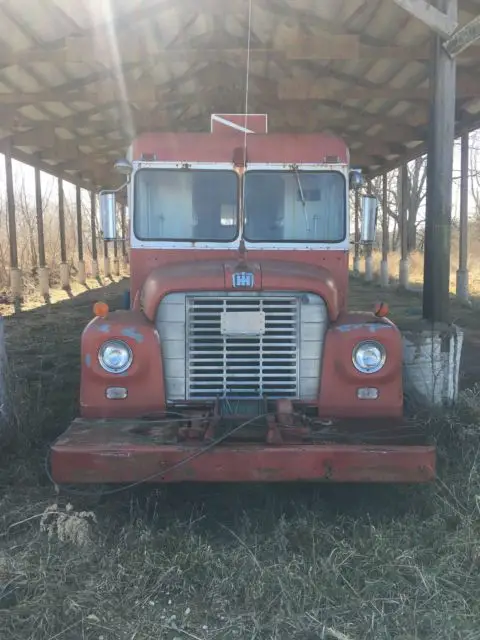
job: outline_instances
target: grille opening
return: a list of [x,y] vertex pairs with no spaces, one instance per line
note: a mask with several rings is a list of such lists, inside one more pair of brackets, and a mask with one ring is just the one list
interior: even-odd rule
[[[187,297],[187,394],[190,399],[204,399],[220,397],[244,398],[279,397],[296,397],[298,393],[299,302],[297,297],[260,298],[256,297],[228,298],[217,298]],[[252,336],[235,336],[223,335],[221,329],[222,312],[262,311],[265,315],[265,326],[263,334]]]

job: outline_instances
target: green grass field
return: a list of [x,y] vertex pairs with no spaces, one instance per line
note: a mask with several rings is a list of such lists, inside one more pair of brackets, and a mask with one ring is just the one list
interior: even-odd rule
[[[99,292],[91,291],[48,307],[40,307],[6,319],[10,363],[9,384],[14,400],[14,417],[3,426],[0,465],[0,640],[148,640],[265,640],[476,640],[480,638],[480,386],[465,390],[456,412],[424,418],[439,444],[439,477],[436,483],[425,487],[320,485],[143,487],[111,496],[58,497],[46,477],[43,466],[49,442],[64,429],[77,410],[80,335]],[[414,316],[422,305],[417,295],[388,293],[393,319]],[[367,308],[383,295],[376,287],[352,283],[351,306]],[[100,295],[114,308],[127,281],[111,284]],[[475,311],[458,308],[459,318],[475,338]]]

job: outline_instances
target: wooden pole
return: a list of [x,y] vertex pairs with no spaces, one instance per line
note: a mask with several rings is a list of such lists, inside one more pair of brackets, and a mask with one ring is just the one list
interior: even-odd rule
[[38,245],[39,267],[42,268],[46,267],[45,245],[44,238],[43,209],[41,185],[41,173],[39,167],[35,166],[35,185],[36,207],[37,230],[38,234]]
[[[441,36],[433,35],[433,44],[432,93],[430,107],[427,176],[426,221],[424,267],[423,317],[433,323],[444,323],[449,321],[450,311],[449,289],[450,279],[450,235],[452,192],[452,176],[456,95],[456,63],[443,48]],[[437,7],[450,15],[453,19],[457,20],[457,0],[437,0]]]
[[127,258],[126,237],[127,239],[126,216],[126,209],[125,204],[121,204],[121,224],[122,246],[122,257],[125,266],[128,260]]
[[[120,276],[120,265],[118,255],[118,241],[116,237],[115,238],[113,242],[113,275],[117,277]],[[118,208],[117,210],[117,216],[118,214]],[[117,235],[115,232],[115,236]]]
[[60,244],[61,257],[60,272],[61,285],[63,289],[68,289],[70,285],[69,280],[69,271],[67,261],[66,243],[65,224],[64,196],[63,185],[63,180],[58,177],[58,204],[59,222]]
[[9,242],[10,264],[10,283],[16,309],[22,297],[22,277],[18,262],[17,236],[16,221],[15,198],[13,180],[13,176],[11,150],[8,147],[5,152],[6,189],[7,193],[8,220]]
[[[370,283],[373,279],[373,265],[372,248],[372,244],[369,243],[366,247],[365,260],[365,280]],[[367,184],[367,192],[370,196],[372,193],[372,184],[371,179],[368,179]]]
[[468,250],[468,194],[469,180],[468,176],[469,172],[469,133],[463,133],[461,140],[461,167],[460,190],[460,231],[459,254],[459,267],[457,271],[456,290],[457,297],[463,302],[467,302],[469,298]]
[[398,188],[399,198],[399,228],[401,248],[401,258],[399,266],[399,283],[401,287],[408,288],[409,273],[408,272],[408,235],[407,222],[408,200],[409,195],[408,190],[408,168],[405,163],[399,170],[398,180],[399,182]]
[[358,189],[356,188],[354,198],[354,221],[355,225],[354,244],[354,260],[353,267],[354,275],[358,276],[360,272],[360,194]]
[[91,224],[92,246],[92,277],[97,278],[99,274],[98,269],[98,257],[96,237],[96,194],[93,190],[91,193]]
[[86,275],[84,257],[83,236],[82,213],[81,188],[77,184],[76,189],[76,210],[77,232],[78,261],[78,280],[80,284],[85,285],[86,283]]
[[380,279],[381,285],[385,287],[389,285],[388,260],[389,243],[388,212],[388,174],[384,171],[382,178],[382,259],[380,269]]
[[49,275],[46,263],[43,216],[43,209],[41,185],[41,173],[39,167],[35,165],[35,188],[36,210],[36,214],[38,241],[39,276],[39,282],[40,294],[47,298],[49,295]]
[[110,265],[109,252],[108,241],[104,240],[103,242],[104,256],[104,273],[105,277],[109,277],[111,274]]
[[77,231],[77,237],[78,255],[79,261],[84,261],[83,244],[82,216],[81,188],[78,185],[76,188],[76,209]]

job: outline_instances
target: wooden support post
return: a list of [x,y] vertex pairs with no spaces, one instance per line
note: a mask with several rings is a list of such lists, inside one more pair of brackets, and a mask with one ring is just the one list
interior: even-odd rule
[[[118,257],[118,249],[117,230],[118,226],[116,223],[116,229],[115,238],[113,242],[113,275],[117,277],[120,276],[120,265]],[[118,208],[116,211],[117,217],[118,215]]]
[[[369,243],[366,247],[365,260],[365,280],[370,283],[373,279],[373,263],[372,248],[372,244]],[[372,184],[370,178],[367,183],[367,190],[368,194],[372,194]]]
[[104,273],[105,277],[110,277],[111,275],[109,252],[108,241],[103,240],[104,256]]
[[384,172],[382,178],[382,259],[380,267],[380,282],[382,287],[387,287],[389,283],[388,261],[389,241],[389,230],[388,207],[388,176],[387,172]]
[[353,271],[355,276],[358,276],[360,272],[360,194],[358,189],[356,188],[354,198],[354,220],[355,224],[354,245],[354,254]]
[[5,151],[6,192],[7,190],[8,223],[10,262],[10,284],[15,307],[17,310],[22,298],[23,289],[22,280],[22,275],[18,261],[17,236],[16,222],[15,199],[13,180],[12,160],[10,148]]
[[64,197],[63,184],[63,180],[58,177],[58,202],[59,222],[60,244],[61,257],[60,270],[61,287],[64,289],[69,289],[70,285],[69,278],[69,270],[67,262],[66,244],[65,225]]
[[407,288],[409,283],[408,245],[408,239],[407,218],[409,194],[408,189],[409,185],[408,180],[408,167],[405,163],[399,170],[398,179],[399,211],[399,227],[401,250],[401,259],[399,265],[399,283],[401,288]]
[[468,201],[469,175],[469,133],[463,133],[461,140],[461,167],[460,190],[460,228],[459,251],[459,267],[457,271],[456,288],[456,294],[459,300],[463,302],[468,302],[469,298],[468,250]]
[[35,188],[36,210],[36,214],[38,241],[39,278],[39,282],[40,294],[47,300],[49,296],[49,271],[46,264],[43,217],[43,209],[41,185],[41,174],[40,169],[37,165],[35,168]]
[[[449,287],[450,283],[450,236],[452,193],[452,178],[456,93],[456,63],[443,48],[441,36],[435,35],[433,41],[432,95],[430,107],[428,151],[425,246],[424,266],[423,317],[432,323],[442,323],[449,322],[450,310]],[[447,11],[456,20],[457,14],[457,0],[437,0],[437,6],[440,10]]]
[[126,243],[127,236],[126,217],[126,209],[125,204],[121,204],[121,224],[122,246],[122,255],[124,266],[128,265],[128,259]]
[[98,278],[99,274],[98,263],[97,240],[96,235],[96,194],[93,190],[91,193],[91,225],[92,247],[92,278]]
[[78,261],[78,282],[84,286],[86,283],[86,274],[84,257],[83,242],[82,208],[81,193],[81,187],[77,185],[76,188],[76,210],[77,232]]

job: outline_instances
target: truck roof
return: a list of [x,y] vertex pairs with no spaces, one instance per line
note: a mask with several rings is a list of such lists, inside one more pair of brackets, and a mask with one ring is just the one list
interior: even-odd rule
[[323,163],[349,164],[349,150],[343,139],[324,133],[300,134],[275,133],[259,134],[246,134],[239,132],[231,131],[218,133],[144,133],[135,138],[131,147],[131,161],[140,160],[144,154],[148,156],[154,155],[157,162],[193,162],[214,163],[221,162],[232,163],[235,149],[243,149],[246,137],[247,151],[247,163],[278,163],[282,164]]

